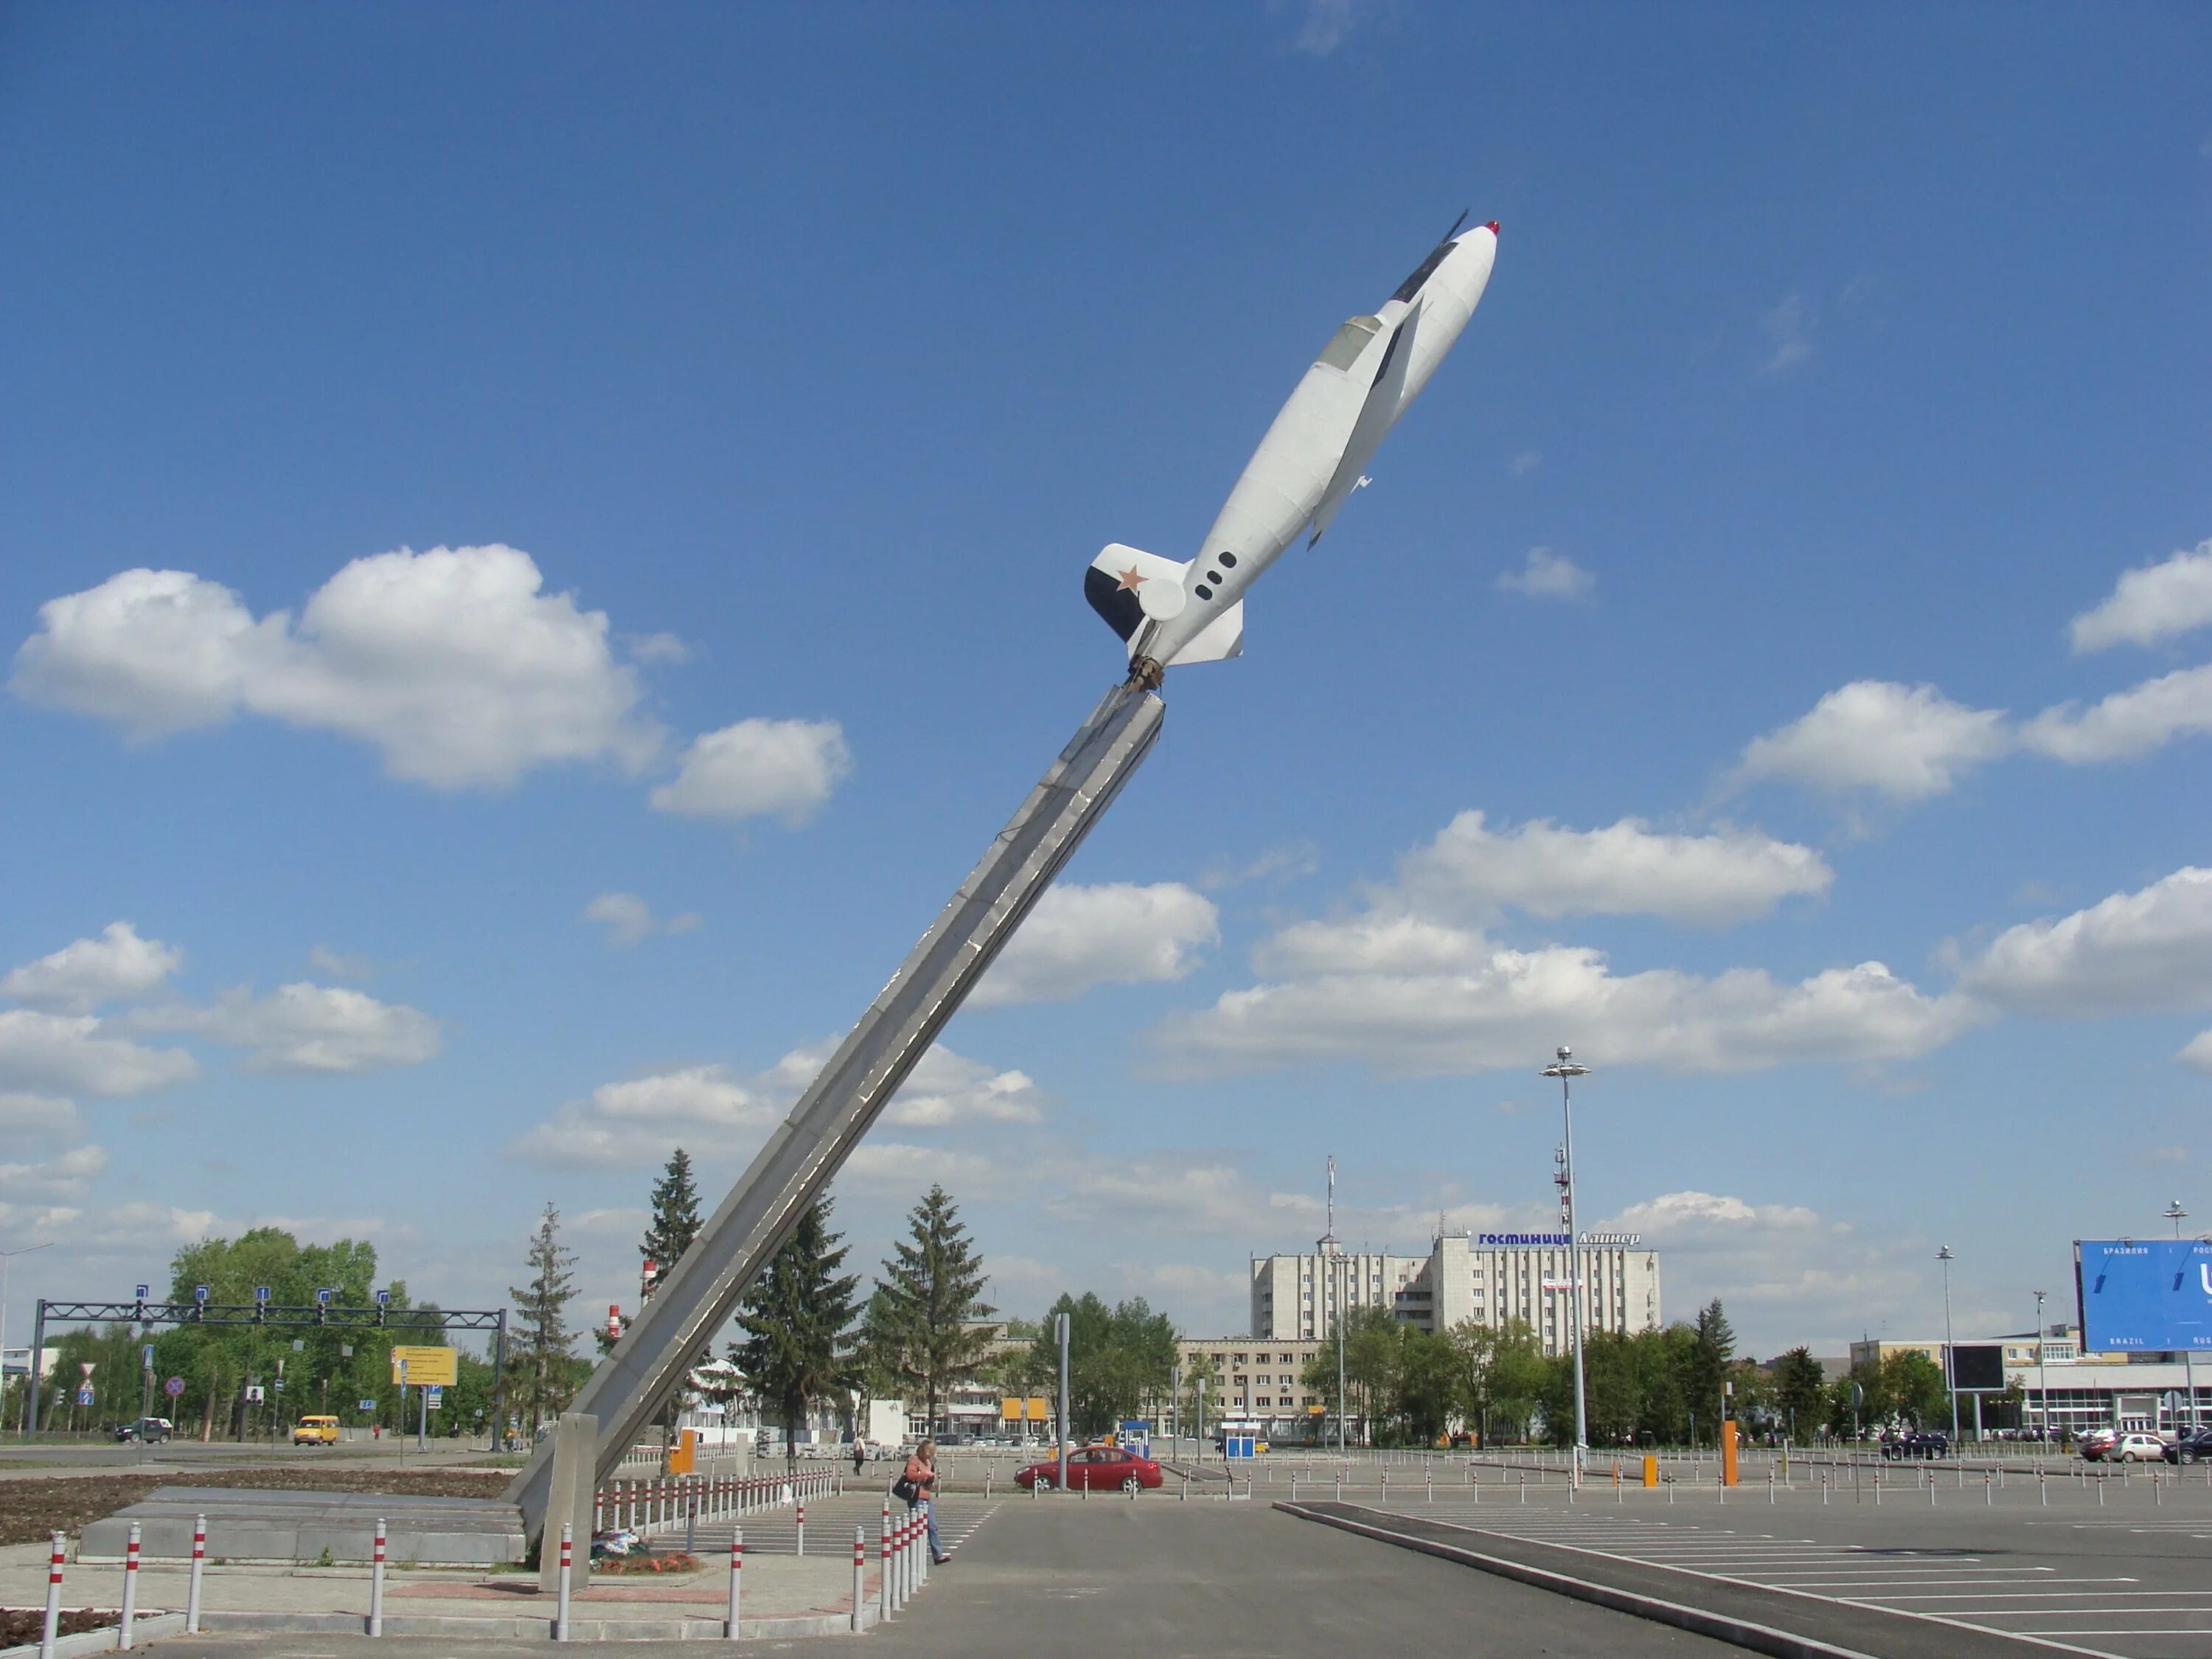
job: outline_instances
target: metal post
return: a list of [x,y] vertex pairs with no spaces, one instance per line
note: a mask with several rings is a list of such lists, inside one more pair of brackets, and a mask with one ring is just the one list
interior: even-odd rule
[[[383,1609],[387,1540],[387,1524],[385,1517],[379,1517],[376,1522],[374,1540],[370,1605],[367,1632],[372,1638],[383,1636]],[[196,1577],[198,1564],[196,1559],[195,1565]]]
[[[428,1385],[425,1384],[418,1387],[418,1420],[417,1449],[418,1454],[426,1450],[427,1430],[427,1415]],[[274,1431],[274,1419],[272,1416],[272,1437]],[[280,1359],[280,1379],[282,1361]]]
[[1563,1087],[1563,1141],[1559,1178],[1562,1197],[1562,1217],[1566,1227],[1573,1291],[1571,1312],[1574,1350],[1575,1437],[1572,1483],[1579,1486],[1587,1455],[1586,1398],[1583,1366],[1584,1328],[1584,1289],[1575,1211],[1573,1156],[1570,1078],[1588,1073],[1589,1068],[1573,1062],[1571,1048],[1563,1045],[1556,1050],[1556,1063],[1540,1074],[1558,1077]]
[[795,1514],[796,1555],[801,1558],[805,1555],[805,1506],[802,1500],[796,1504]]
[[498,1310],[493,1348],[494,1389],[492,1403],[491,1448],[496,1451],[503,1446],[507,1432],[504,1392],[507,1325],[507,1309],[503,1306]]
[[866,1541],[864,1526],[855,1525],[853,1550],[853,1586],[850,1629],[856,1633],[863,1629],[865,1585]]
[[196,1516],[188,1589],[185,1630],[188,1634],[198,1633],[200,1623],[202,1579],[205,1553],[206,1516],[203,1514]]
[[36,1304],[33,1343],[26,1371],[26,1408],[24,1419],[26,1438],[35,1436],[39,1427],[39,1408],[43,1391],[42,1360],[46,1300],[40,1297]]
[[141,1522],[132,1522],[127,1534],[125,1578],[119,1616],[118,1649],[129,1650],[133,1644],[133,1622],[136,1616],[137,1597],[141,1549]]
[[[40,1659],[53,1659],[58,1634],[61,1586],[63,1582],[65,1552],[64,1534],[56,1530],[52,1535],[49,1580],[40,1649]],[[34,1358],[33,1367],[34,1381],[36,1363]]]
[[556,1613],[552,1639],[563,1642],[570,1640],[570,1613],[573,1522],[563,1521],[560,1530]]
[[1066,1313],[1055,1316],[1059,1365],[1058,1378],[1059,1438],[1058,1465],[1058,1486],[1063,1492],[1067,1487],[1068,1443],[1070,1433],[1069,1381],[1070,1318]]
[[741,1607],[742,1527],[733,1528],[730,1556],[730,1570],[726,1617],[726,1639],[734,1641],[739,1639]]
[[889,1620],[893,1612],[891,1561],[891,1534],[887,1498],[883,1506],[881,1527],[879,1533],[879,1620]]
[[1944,1374],[1950,1402],[1952,1445],[1956,1446],[1960,1440],[1955,1371],[1950,1288],[1948,1279],[1948,1267],[1954,1257],[1947,1244],[1939,1247],[1936,1258],[1942,1265],[1946,1318],[1946,1334]]

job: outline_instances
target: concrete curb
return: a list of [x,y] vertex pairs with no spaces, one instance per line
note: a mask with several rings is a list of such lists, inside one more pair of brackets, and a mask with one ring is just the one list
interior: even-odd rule
[[[119,1625],[58,1638],[54,1650],[58,1659],[76,1659],[76,1656],[100,1654],[118,1650],[120,1630]],[[185,1619],[182,1612],[137,1619],[133,1622],[133,1649],[139,1644],[185,1633]],[[35,1642],[0,1650],[0,1659],[16,1659],[20,1656],[38,1655],[41,1645]]]
[[1872,1656],[1758,1624],[1560,1574],[1466,1548],[1393,1531],[1280,1500],[1273,1507],[1286,1514],[1443,1559],[1587,1602],[1723,1641],[1778,1659],[1872,1659]]
[[[385,1636],[538,1641],[550,1639],[551,1618],[540,1616],[386,1615]],[[571,1641],[685,1641],[724,1639],[724,1621],[719,1618],[683,1616],[653,1619],[571,1618]],[[362,1635],[366,1627],[365,1615],[351,1613],[274,1613],[210,1610],[202,1615],[203,1631]],[[794,1638],[850,1633],[849,1612],[742,1620],[741,1639]],[[863,1606],[862,1630],[875,1626],[878,1616],[873,1606]],[[161,1632],[165,1635],[182,1633],[182,1615],[175,1615],[176,1629]],[[35,1645],[0,1655],[36,1654]],[[86,1648],[76,1651],[96,1652],[106,1649]]]

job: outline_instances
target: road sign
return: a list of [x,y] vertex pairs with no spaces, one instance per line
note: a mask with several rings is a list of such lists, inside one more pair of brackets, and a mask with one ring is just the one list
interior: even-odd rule
[[391,1298],[391,1293],[389,1290],[380,1290],[375,1292],[374,1299],[378,1306],[384,1307],[388,1305]]
[[267,1304],[270,1299],[271,1293],[270,1287],[263,1285],[255,1287],[254,1298],[257,1304]]
[[426,1398],[425,1402],[428,1410],[439,1410],[442,1408],[442,1387],[432,1384],[425,1389]]
[[457,1350],[443,1346],[395,1346],[391,1351],[392,1364],[392,1381],[396,1383],[438,1386],[457,1384]]
[[88,1380],[95,1369],[96,1362],[91,1361],[83,1361],[80,1363],[81,1371],[84,1378]]
[[359,1401],[358,1409],[365,1413],[374,1412],[377,1407],[377,1401],[371,1398],[363,1398]]
[[80,1406],[86,1407],[93,1406],[94,1401],[94,1391],[89,1387],[82,1387],[76,1392],[76,1403]]
[[197,1285],[194,1288],[194,1298],[197,1303],[204,1304],[210,1300],[210,1288],[208,1285]]
[[135,1286],[135,1298],[142,1303],[148,1299],[150,1292],[150,1286],[146,1284],[139,1284]]
[[164,1384],[164,1389],[167,1395],[173,1398],[179,1397],[185,1392],[186,1384],[185,1379],[179,1376],[171,1376]]
[[333,1300],[333,1291],[327,1288],[319,1288],[315,1292],[315,1300],[319,1305],[327,1305]]
[[245,1386],[243,1396],[247,1402],[255,1403],[263,1401],[265,1396],[262,1385],[256,1383],[250,1383]]

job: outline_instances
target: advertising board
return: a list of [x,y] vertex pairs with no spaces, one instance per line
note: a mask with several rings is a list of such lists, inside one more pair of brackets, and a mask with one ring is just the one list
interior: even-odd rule
[[2084,1352],[2138,1351],[2212,1351],[2212,1243],[2201,1240],[2078,1241],[2075,1245],[2077,1291]]

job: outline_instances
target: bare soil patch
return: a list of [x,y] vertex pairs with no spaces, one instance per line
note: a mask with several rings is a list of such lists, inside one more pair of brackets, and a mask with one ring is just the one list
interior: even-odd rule
[[135,1474],[55,1479],[31,1478],[0,1481],[0,1545],[40,1541],[56,1529],[75,1536],[88,1524],[144,1498],[160,1486],[173,1486],[340,1492],[385,1492],[401,1495],[497,1498],[512,1477],[496,1469],[324,1467],[202,1469],[161,1474]]

